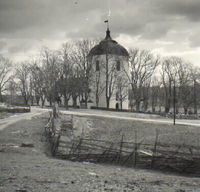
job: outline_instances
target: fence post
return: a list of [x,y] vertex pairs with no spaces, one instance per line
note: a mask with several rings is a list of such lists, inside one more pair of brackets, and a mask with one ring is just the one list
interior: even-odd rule
[[78,152],[78,159],[80,156],[81,150],[82,138],[83,137],[81,137],[78,144],[77,148]]
[[54,136],[52,144],[52,155],[55,156],[56,156],[56,155],[59,145],[60,134],[56,136]]
[[74,126],[73,121],[74,123],[73,119],[73,115],[71,115],[71,123],[72,127],[71,132],[73,140],[74,138]]
[[70,149],[68,153],[68,157],[71,158],[71,155],[75,154],[74,153],[74,140],[72,140],[72,144]]
[[155,161],[155,157],[157,148],[158,138],[159,134],[157,128],[156,131],[156,136],[154,145],[152,157],[151,164],[151,168],[153,168]]
[[138,146],[137,141],[137,130],[135,130],[135,139],[134,152],[134,167],[136,167],[137,161],[137,144]]
[[110,143],[112,144],[110,145],[109,149],[107,149],[104,151],[103,152],[99,157],[97,160],[99,162],[101,158],[102,162],[105,162],[107,154],[108,155],[110,154],[108,153],[112,150],[114,143]]
[[124,134],[122,134],[120,145],[119,154],[118,159],[118,163],[120,163],[121,157],[123,146],[123,140]]

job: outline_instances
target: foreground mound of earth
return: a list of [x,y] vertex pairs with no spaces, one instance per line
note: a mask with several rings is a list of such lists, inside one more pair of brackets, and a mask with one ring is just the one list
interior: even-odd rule
[[85,162],[74,162],[55,159],[48,155],[48,147],[43,133],[45,124],[47,123],[47,116],[44,115],[39,117],[35,117],[30,120],[23,120],[11,125],[0,132],[0,192],[13,192],[17,191],[30,192],[52,192],[56,191],[61,192],[112,192],[127,192],[131,191],[140,192],[196,192],[200,191],[200,179],[196,178],[174,175],[166,173],[166,174],[149,170],[143,170],[121,167],[117,166],[101,165]]

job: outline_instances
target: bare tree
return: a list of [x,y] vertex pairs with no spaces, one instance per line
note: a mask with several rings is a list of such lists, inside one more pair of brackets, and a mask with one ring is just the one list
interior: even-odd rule
[[174,57],[170,57],[168,58],[164,58],[163,62],[162,63],[161,78],[162,76],[162,84],[164,88],[165,96],[165,113],[169,113],[172,104],[173,96],[173,92],[172,88],[176,81],[177,69],[177,63],[180,62],[180,58]]
[[99,99],[100,97],[103,93],[105,89],[105,86],[103,81],[102,80],[102,73],[99,69],[99,71],[96,71],[94,76],[93,81],[94,87],[93,85],[94,89],[95,97],[96,105],[98,108],[99,104]]
[[31,83],[34,95],[37,104],[38,106],[41,99],[42,107],[44,106],[45,98],[45,76],[43,71],[42,66],[39,65],[39,61],[35,61],[37,60],[33,61],[30,65],[30,70],[32,85]]
[[198,104],[198,99],[200,95],[200,94],[198,94],[200,91],[198,88],[200,87],[198,82],[200,81],[200,68],[198,67],[191,66],[190,71],[190,73],[191,79],[193,83],[193,100],[194,110],[194,114],[197,114]]
[[2,93],[5,91],[10,79],[11,79],[11,75],[12,67],[11,61],[10,61],[2,56],[0,54],[0,102],[4,101],[3,100]]
[[179,60],[177,68],[177,75],[178,81],[177,81],[179,89],[178,97],[177,99],[177,103],[179,100],[179,105],[183,107],[184,109],[184,113],[186,114],[188,113],[188,109],[193,103],[193,96],[194,98],[193,92],[194,94],[193,90],[191,78],[190,72],[191,64],[189,63],[184,62],[183,60]]
[[47,48],[44,48],[42,51],[41,55],[42,57],[42,68],[45,81],[45,86],[44,88],[45,96],[49,102],[51,107],[54,101],[55,103],[57,96],[57,94],[56,83],[60,76],[59,72],[59,66],[58,68],[60,61],[60,56],[58,52],[56,51],[52,51]]
[[24,100],[24,104],[27,105],[28,105],[30,98],[31,93],[30,80],[30,69],[28,65],[28,62],[24,62],[20,64],[16,69],[16,75],[15,75],[18,81],[18,86],[22,96]]
[[90,86],[89,86],[92,79],[92,67],[91,62],[88,62],[88,55],[91,49],[96,43],[96,41],[95,40],[91,40],[85,39],[87,40],[83,40],[77,41],[74,45],[73,60],[76,66],[77,64],[82,78],[82,99],[85,103],[86,108],[89,97],[90,89]]
[[141,99],[142,103],[142,111],[146,112],[148,109],[149,103],[150,91],[151,79],[149,79],[145,82],[144,83],[144,84],[141,89],[142,101]]
[[105,73],[104,77],[105,75],[105,88],[106,104],[107,108],[109,108],[110,104],[110,100],[113,94],[116,87],[117,74],[116,71],[116,61],[112,61],[112,56],[107,54],[106,55],[106,62],[104,63],[102,63],[102,67],[104,68],[103,71]]
[[17,94],[18,86],[15,80],[14,80],[14,76],[12,76],[13,78],[10,79],[7,85],[7,90],[9,94],[9,103],[11,104],[15,104],[15,97]]
[[174,103],[176,104],[176,113],[180,107],[183,107],[185,115],[186,114],[188,113],[188,108],[192,105],[193,101],[193,96],[191,76],[190,67],[191,69],[191,64],[185,62],[185,61],[178,57],[170,57],[164,59],[162,65],[162,81],[165,92],[165,112],[167,113],[169,112],[173,102]]
[[73,102],[73,107],[77,107],[77,100],[79,97],[79,101],[80,103],[80,98],[83,92],[83,83],[82,85],[83,78],[81,72],[78,68],[73,68],[72,77],[70,79],[70,90]]
[[159,64],[160,59],[158,58],[160,57],[154,57],[152,53],[150,51],[144,50],[135,49],[131,49],[129,52],[130,58],[129,66],[130,74],[129,72],[125,70],[125,72],[129,81],[129,83],[131,87],[131,92],[130,96],[131,102],[131,108],[133,111],[133,107],[136,106],[136,111],[140,111],[140,106],[142,100],[143,102],[142,89],[144,87],[148,84],[148,85],[150,84],[146,82],[150,82],[152,75],[153,75],[156,68]]
[[[151,82],[151,97],[150,95],[151,100],[151,104],[152,112],[155,112],[156,110],[156,106],[159,106],[159,102],[161,91],[161,86],[162,82],[160,81],[158,77],[154,77]],[[161,109],[160,110],[161,112]]]
[[71,48],[72,48],[71,44],[67,43],[65,45],[64,43],[61,52],[61,61],[60,68],[61,66],[60,73],[61,75],[59,80],[58,81],[58,89],[61,94],[64,98],[64,104],[66,109],[68,109],[68,103],[72,95],[72,80],[71,82],[73,75],[73,67],[71,59]]
[[120,108],[122,111],[123,107],[123,103],[128,96],[128,87],[129,89],[128,83],[128,79],[124,76],[120,76],[117,78],[116,85],[116,101],[117,99],[120,103]]

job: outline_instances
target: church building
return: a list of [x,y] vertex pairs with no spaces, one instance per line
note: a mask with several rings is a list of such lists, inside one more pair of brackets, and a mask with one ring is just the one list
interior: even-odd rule
[[128,96],[128,85],[129,65],[128,58],[129,60],[129,55],[128,51],[114,40],[111,37],[110,31],[108,26],[106,33],[106,37],[98,44],[91,49],[88,55],[88,61],[92,67],[92,79],[90,87],[91,89],[90,97],[92,101],[94,106],[102,108],[125,109],[129,109]]

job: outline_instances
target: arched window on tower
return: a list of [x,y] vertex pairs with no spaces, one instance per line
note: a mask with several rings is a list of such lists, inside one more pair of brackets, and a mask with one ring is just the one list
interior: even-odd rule
[[100,70],[99,61],[97,59],[96,64],[96,71],[99,71]]
[[120,61],[117,61],[116,66],[116,70],[119,71],[120,71]]
[[116,92],[116,101],[120,100],[119,99],[119,92]]

